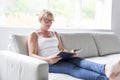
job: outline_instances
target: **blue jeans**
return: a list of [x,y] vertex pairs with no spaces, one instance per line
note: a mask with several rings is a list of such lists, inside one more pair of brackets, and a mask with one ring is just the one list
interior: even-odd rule
[[62,73],[70,75],[74,77],[83,79],[88,80],[108,80],[107,77],[106,77],[104,72],[105,64],[100,64],[92,62],[89,61],[82,58],[77,57],[73,57],[65,60],[61,60],[58,62],[54,64],[49,64],[49,72],[56,73]]

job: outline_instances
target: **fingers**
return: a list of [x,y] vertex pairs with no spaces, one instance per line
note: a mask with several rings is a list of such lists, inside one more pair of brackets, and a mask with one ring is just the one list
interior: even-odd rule
[[73,56],[78,54],[75,53],[71,53]]
[[73,50],[69,51],[73,53],[75,51]]
[[71,56],[73,57],[77,57],[79,55],[75,53]]
[[53,57],[56,59],[62,59],[62,57],[58,56]]

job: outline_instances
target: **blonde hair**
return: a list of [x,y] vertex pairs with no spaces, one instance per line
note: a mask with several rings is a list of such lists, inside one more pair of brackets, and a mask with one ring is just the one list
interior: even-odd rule
[[45,9],[42,11],[40,11],[42,12],[36,15],[38,16],[40,21],[41,21],[43,17],[48,16],[50,16],[54,19],[53,13]]

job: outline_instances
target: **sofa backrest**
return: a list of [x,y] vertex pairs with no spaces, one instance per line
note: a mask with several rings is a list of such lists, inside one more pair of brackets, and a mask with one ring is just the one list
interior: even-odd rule
[[78,52],[78,56],[83,57],[89,57],[98,56],[98,53],[96,45],[94,41],[94,39],[92,35],[93,34],[87,33],[60,33],[60,38],[64,48],[70,51],[70,50],[74,49],[78,49],[79,48],[83,50],[79,53]]
[[116,36],[114,32],[108,32],[106,33],[95,33],[93,34],[96,45],[98,49],[99,55],[101,56],[105,55],[112,54],[120,53],[120,40],[117,35]]
[[[65,49],[70,50],[78,48],[76,49],[80,48],[84,50],[82,51],[78,54],[78,56],[83,57],[91,57],[100,55],[101,56],[109,54],[118,53],[120,53],[120,41],[118,37],[112,32],[107,32],[109,33],[59,33],[60,35],[60,39]],[[22,35],[12,34],[9,39],[10,39],[10,42],[8,46],[9,50],[16,52],[21,54],[28,55],[28,47],[27,43],[28,35]]]
[[[84,51],[80,52],[79,56],[82,57],[87,57],[98,56],[98,52],[92,36],[91,34],[85,33],[67,33],[69,34],[64,33],[60,33],[60,39],[62,43],[65,48],[65,49],[70,50],[78,48],[84,49],[82,50]],[[12,34],[9,39],[10,39],[10,42],[8,47],[9,49],[10,50],[21,54],[28,55],[28,49],[27,42],[28,36],[26,35],[22,35]]]
[[28,37],[27,35],[22,35],[12,34],[11,36],[10,34],[9,40],[8,49],[11,51],[22,54],[27,55],[28,55],[28,43],[27,45],[28,41],[27,43]]

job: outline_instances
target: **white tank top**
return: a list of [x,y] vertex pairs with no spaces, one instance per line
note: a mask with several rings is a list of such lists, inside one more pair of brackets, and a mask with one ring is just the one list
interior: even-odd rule
[[38,35],[37,31],[36,33],[38,37],[38,55],[45,57],[56,54],[60,52],[58,48],[58,40],[55,34],[55,32],[53,36],[49,38],[43,37],[39,35]]

